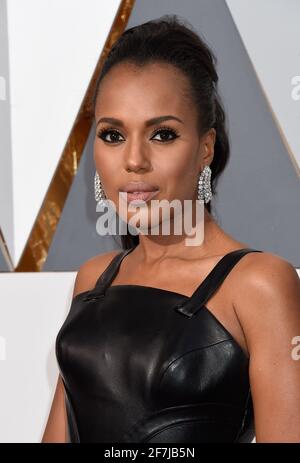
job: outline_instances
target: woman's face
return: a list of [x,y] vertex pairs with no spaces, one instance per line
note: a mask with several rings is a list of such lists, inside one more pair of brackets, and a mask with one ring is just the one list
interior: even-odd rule
[[[107,198],[113,201],[118,212],[120,207],[119,194],[129,182],[145,182],[158,191],[153,199],[171,201],[175,199],[197,199],[197,185],[199,173],[205,165],[210,164],[213,158],[213,149],[216,131],[212,129],[200,138],[197,129],[197,115],[195,106],[188,98],[188,79],[176,68],[168,64],[154,63],[140,68],[128,63],[122,63],[112,68],[101,82],[95,108],[96,132],[94,144],[94,160]],[[148,201],[146,210],[150,211],[152,201]],[[127,209],[128,203],[122,203],[126,205],[128,219],[131,214]]]

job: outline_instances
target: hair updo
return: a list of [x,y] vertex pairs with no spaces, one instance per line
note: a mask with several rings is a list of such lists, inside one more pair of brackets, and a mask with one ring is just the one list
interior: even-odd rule
[[[203,39],[193,30],[191,26],[187,27],[176,15],[165,15],[157,19],[152,20],[126,30],[113,45],[104,63],[97,81],[93,101],[94,112],[100,84],[102,80],[112,67],[122,62],[130,62],[140,67],[155,62],[162,62],[173,65],[187,77],[190,85],[190,96],[197,108],[198,120],[197,124],[199,135],[203,134],[211,128],[216,128],[216,139],[214,147],[214,157],[210,167],[212,171],[211,178],[211,186],[212,194],[216,194],[216,187],[217,179],[223,171],[229,159],[230,149],[226,125],[226,120],[222,102],[217,90],[218,76],[216,70],[217,59]],[[139,242],[139,236],[129,234],[121,235],[122,247],[126,249],[136,246]],[[205,204],[205,208],[211,213],[211,202]]]

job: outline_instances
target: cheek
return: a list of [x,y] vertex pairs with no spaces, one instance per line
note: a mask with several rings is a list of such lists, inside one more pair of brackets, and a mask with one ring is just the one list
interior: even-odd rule
[[196,176],[196,171],[195,162],[193,162],[191,158],[183,157],[174,162],[161,165],[159,170],[159,174],[164,191],[164,195],[171,199],[178,197],[178,199],[184,199],[192,197],[197,181]]
[[116,176],[120,173],[121,169],[119,157],[116,152],[115,154],[112,149],[108,148],[96,141],[94,143],[93,156],[94,154],[94,163],[95,167],[104,183],[113,182]]

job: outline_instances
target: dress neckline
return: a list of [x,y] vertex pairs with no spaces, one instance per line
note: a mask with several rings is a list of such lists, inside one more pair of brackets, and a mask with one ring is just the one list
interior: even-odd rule
[[154,290],[166,293],[172,294],[176,296],[179,296],[185,299],[189,299],[192,297],[185,295],[185,294],[170,290],[149,285],[128,284],[127,284],[115,284],[113,285],[109,285],[106,289],[106,291],[116,287],[116,288],[120,287],[121,289],[122,287],[129,288],[137,288]]
[[221,283],[225,278],[237,261],[245,254],[249,252],[262,252],[262,251],[250,248],[241,248],[229,252],[222,256],[190,296],[170,290],[155,287],[150,285],[124,284],[118,284],[114,285],[112,284],[119,272],[122,261],[127,255],[135,249],[134,247],[122,251],[114,257],[108,266],[100,276],[98,279],[94,289],[99,287],[103,293],[110,288],[119,286],[149,288],[153,290],[159,290],[163,292],[181,296],[183,298],[189,303],[192,301],[194,302],[199,293],[203,290],[208,287],[210,283],[215,277],[222,281],[218,281]]

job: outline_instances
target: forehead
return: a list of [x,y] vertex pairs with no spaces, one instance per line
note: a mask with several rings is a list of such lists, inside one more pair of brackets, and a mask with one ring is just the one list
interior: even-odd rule
[[130,63],[120,63],[112,68],[104,78],[100,84],[95,112],[100,115],[114,115],[118,114],[120,118],[132,115],[144,117],[153,117],[153,115],[170,113],[179,114],[191,117],[191,104],[189,82],[187,77],[178,69],[170,64],[162,63],[153,63],[140,67]]

